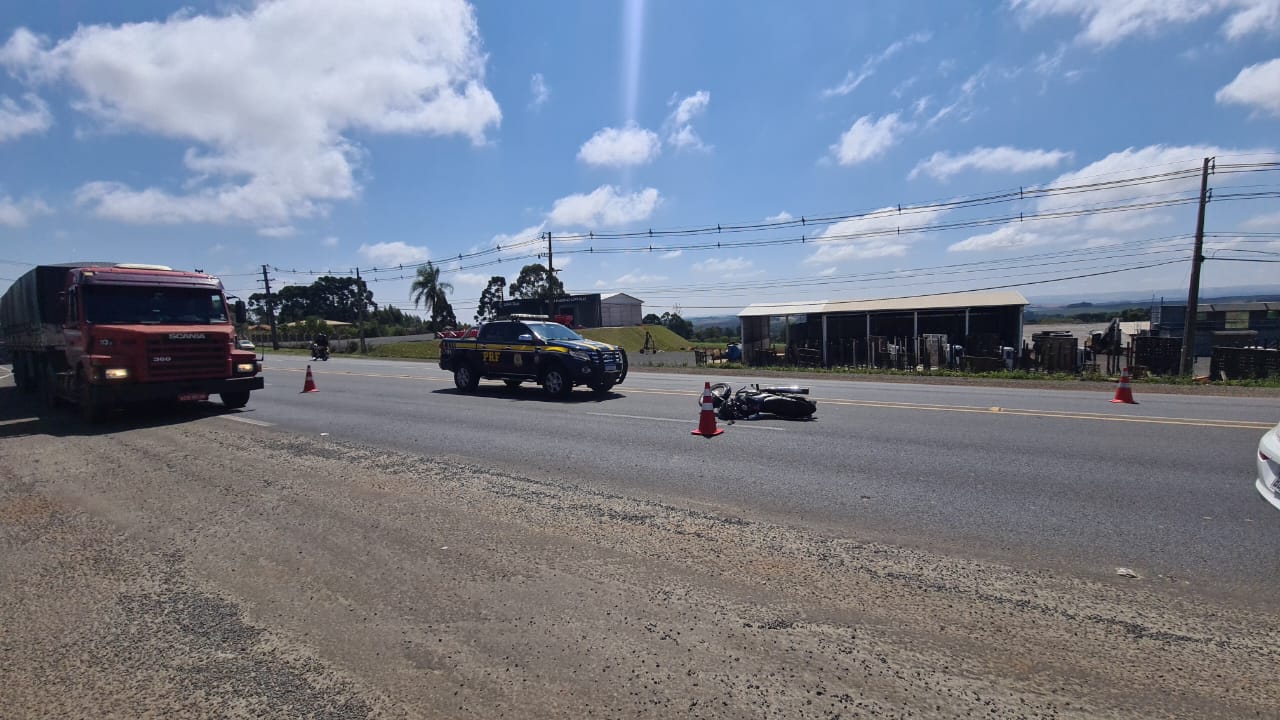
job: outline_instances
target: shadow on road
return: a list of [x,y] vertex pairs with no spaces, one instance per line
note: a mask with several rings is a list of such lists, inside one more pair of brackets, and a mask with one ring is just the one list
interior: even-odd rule
[[561,404],[578,404],[593,403],[627,397],[619,392],[611,391],[601,394],[582,388],[576,389],[566,398],[551,397],[538,386],[530,385],[511,388],[504,385],[492,385],[482,384],[473,392],[465,393],[455,388],[441,388],[431,391],[434,394],[473,395],[516,401],[539,402]]
[[101,422],[94,424],[88,423],[79,417],[74,406],[60,405],[51,411],[44,408],[38,396],[22,393],[12,384],[0,387],[0,439],[38,435],[48,435],[60,437],[105,435],[125,431],[186,423],[213,416],[239,413],[239,410],[229,410],[216,403],[156,403],[126,407],[109,413]]

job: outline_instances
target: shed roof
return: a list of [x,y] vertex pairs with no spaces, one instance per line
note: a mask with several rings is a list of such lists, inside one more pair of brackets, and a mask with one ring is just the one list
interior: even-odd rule
[[600,301],[605,302],[622,303],[631,302],[638,304],[643,304],[643,301],[625,293],[618,292],[618,293],[603,294]]
[[869,300],[821,301],[789,305],[768,303],[752,304],[739,313],[739,317],[775,316],[793,314],[818,314],[924,310],[1006,306],[1025,306],[1030,303],[1018,291],[983,291],[939,294]]

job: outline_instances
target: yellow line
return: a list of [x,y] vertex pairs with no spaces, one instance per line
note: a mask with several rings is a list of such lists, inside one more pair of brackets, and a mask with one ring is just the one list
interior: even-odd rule
[[[827,405],[950,412],[997,414],[1031,417],[1104,421],[1237,429],[1269,430],[1275,423],[1257,421],[1178,418],[1150,416],[1116,415],[1087,412],[1053,411],[995,407],[960,406],[821,398],[813,397],[815,401]],[[312,374],[345,375],[363,377],[420,380],[443,382],[450,382],[452,378],[444,377],[417,376],[358,373],[347,371],[316,371]],[[626,393],[678,396],[687,396],[693,399],[701,398],[700,391],[688,390],[626,388]],[[277,371],[305,373],[305,369],[276,368]]]

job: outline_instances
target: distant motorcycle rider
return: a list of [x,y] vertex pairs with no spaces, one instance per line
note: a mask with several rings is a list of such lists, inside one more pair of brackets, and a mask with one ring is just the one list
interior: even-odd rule
[[318,333],[314,339],[311,347],[313,360],[322,359],[327,361],[329,352],[329,341],[326,333]]

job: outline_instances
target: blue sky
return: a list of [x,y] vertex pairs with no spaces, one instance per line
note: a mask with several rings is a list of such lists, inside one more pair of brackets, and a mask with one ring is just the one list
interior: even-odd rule
[[172,3],[7,2],[0,31],[0,291],[32,263],[95,260],[159,263],[217,273],[241,297],[256,291],[264,263],[277,287],[359,267],[379,302],[408,309],[411,267],[428,259],[443,266],[459,318],[469,319],[490,275],[513,279],[552,234],[555,267],[571,292],[627,292],[645,301],[646,312],[677,311],[688,317],[731,313],[749,303],[885,297],[1015,286],[1030,298],[1099,293],[1186,294],[1202,158],[1215,157],[1202,284],[1214,288],[1279,284],[1280,198],[1280,0],[1010,0],[1006,2],[539,2],[407,0]]

